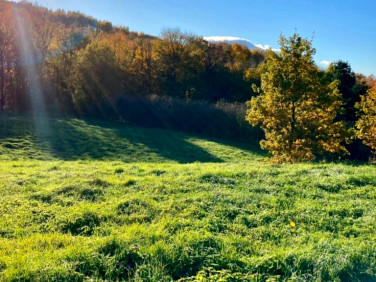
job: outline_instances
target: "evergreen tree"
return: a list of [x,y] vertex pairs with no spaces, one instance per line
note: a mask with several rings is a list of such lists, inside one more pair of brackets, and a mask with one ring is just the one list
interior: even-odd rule
[[360,95],[365,94],[365,92],[361,93],[363,89],[357,82],[355,73],[351,69],[351,67],[348,62],[345,62],[340,60],[331,64],[325,74],[327,78],[330,82],[337,80],[339,81],[338,87],[343,99],[343,106],[344,110],[343,113],[338,116],[338,119],[343,120],[349,125],[347,126],[353,126],[357,118],[356,117],[355,104],[360,101]]

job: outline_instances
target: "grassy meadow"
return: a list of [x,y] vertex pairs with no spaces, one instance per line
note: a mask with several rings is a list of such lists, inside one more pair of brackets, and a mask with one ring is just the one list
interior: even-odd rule
[[174,281],[376,281],[376,166],[364,164],[309,163],[290,165],[273,165],[264,160],[266,155],[258,149],[248,145],[187,135],[179,132],[135,127],[120,124],[90,120],[33,117],[0,114],[0,281]]

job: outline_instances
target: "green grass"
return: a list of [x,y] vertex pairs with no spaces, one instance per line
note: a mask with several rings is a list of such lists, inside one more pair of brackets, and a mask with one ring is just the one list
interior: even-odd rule
[[[0,120],[0,281],[81,281],[85,280],[106,281],[128,280],[137,281],[261,281],[285,280],[310,281],[376,281],[376,166],[366,165],[321,163],[289,165],[273,165],[264,161],[265,155],[245,145],[200,138],[170,131],[136,128],[118,124],[74,119],[36,119],[38,125],[29,117],[2,114]],[[290,227],[290,222],[296,223],[296,228]]]

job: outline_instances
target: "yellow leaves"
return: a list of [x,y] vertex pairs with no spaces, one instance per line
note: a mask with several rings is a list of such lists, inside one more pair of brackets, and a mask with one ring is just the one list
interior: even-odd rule
[[247,104],[249,108],[246,118],[253,126],[260,124],[265,133],[266,140],[261,143],[262,147],[273,153],[273,162],[298,162],[312,159],[327,152],[336,153],[346,150],[340,144],[347,139],[346,128],[344,124],[334,122],[342,104],[341,96],[337,88],[338,80],[328,85],[323,83],[319,71],[313,62],[312,56],[315,52],[311,45],[311,42],[295,34],[288,39],[281,37],[281,53],[269,54],[261,69],[261,85],[262,93],[258,96],[253,98]]
[[361,118],[357,121],[356,126],[358,130],[357,134],[359,138],[363,139],[363,143],[371,148],[375,153],[376,149],[376,85],[369,90],[365,96],[361,96],[361,100],[356,106],[362,113]]

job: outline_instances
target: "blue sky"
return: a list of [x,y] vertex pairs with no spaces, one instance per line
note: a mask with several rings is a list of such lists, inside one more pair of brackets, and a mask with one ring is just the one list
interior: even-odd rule
[[317,51],[315,59],[318,66],[323,61],[335,61],[341,59],[349,62],[355,72],[360,72],[367,75],[376,74],[376,1],[366,0],[262,0],[127,0],[108,0],[104,1],[86,0],[37,0],[38,4],[53,9],[61,9],[79,11],[99,19],[111,21],[116,25],[127,26],[132,30],[159,36],[162,29],[180,27],[181,30],[204,36],[232,36],[244,38],[256,43],[269,45],[273,48],[278,48],[278,37],[282,33],[287,37],[296,31],[304,37],[313,38],[313,45]]

